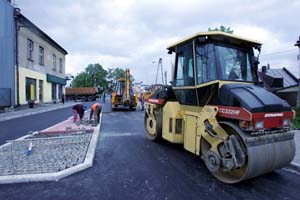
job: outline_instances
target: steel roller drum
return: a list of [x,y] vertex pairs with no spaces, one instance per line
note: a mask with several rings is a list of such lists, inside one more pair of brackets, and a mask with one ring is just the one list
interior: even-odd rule
[[224,129],[232,134],[238,134],[243,141],[245,150],[247,154],[247,160],[244,166],[239,169],[228,171],[224,171],[220,170],[212,174],[217,178],[223,182],[228,183],[235,183],[264,174],[274,171],[274,170],[282,168],[290,164],[294,157],[295,153],[294,133],[290,132],[286,132],[267,135],[259,136],[249,136],[238,127],[234,124],[230,122],[221,122],[220,124]]

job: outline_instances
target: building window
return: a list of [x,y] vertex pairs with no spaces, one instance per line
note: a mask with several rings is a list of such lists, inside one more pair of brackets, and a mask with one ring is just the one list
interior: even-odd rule
[[63,62],[62,58],[59,58],[59,72],[61,72],[62,74],[63,70]]
[[36,100],[36,79],[28,78],[26,76],[26,101],[32,100]]
[[53,59],[53,70],[57,71],[56,70],[56,55],[54,54],[52,55]]
[[44,48],[40,46],[39,47],[39,63],[40,65],[44,65]]
[[34,45],[32,40],[28,39],[27,42],[27,59],[33,61],[33,55]]

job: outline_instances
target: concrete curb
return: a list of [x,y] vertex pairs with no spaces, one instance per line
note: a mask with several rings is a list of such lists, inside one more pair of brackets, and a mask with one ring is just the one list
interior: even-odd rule
[[[21,183],[35,182],[48,181],[58,181],[63,178],[91,167],[93,166],[93,162],[97,145],[98,139],[100,132],[101,125],[102,119],[102,112],[100,116],[100,121],[98,126],[95,129],[88,148],[84,162],[75,166],[69,168],[58,172],[50,173],[34,174],[14,175],[4,176],[0,176],[0,184]],[[20,140],[30,136],[31,135],[26,135],[16,140]],[[6,144],[4,145],[10,145],[8,144],[10,143]]]
[[[71,104],[66,104],[62,106],[55,106],[57,107],[53,106],[53,107],[40,110],[36,111],[32,111],[30,112],[24,113],[17,115],[9,116],[5,117],[1,117],[1,114],[0,117],[0,122],[9,120],[23,117],[33,115],[42,113],[55,110],[61,109],[73,106],[76,103],[69,103]],[[19,111],[14,111],[17,112]]]
[[290,168],[299,172],[300,172],[300,164],[296,163],[297,162],[293,162],[287,167]]

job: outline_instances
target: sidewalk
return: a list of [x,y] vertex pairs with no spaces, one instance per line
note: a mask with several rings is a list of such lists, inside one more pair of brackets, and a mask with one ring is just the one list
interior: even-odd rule
[[300,130],[296,130],[294,131],[295,135],[294,138],[295,142],[296,152],[294,159],[292,162],[292,166],[293,165],[299,168],[300,168]]
[[12,119],[28,116],[54,110],[70,107],[75,104],[77,103],[73,101],[68,101],[64,104],[60,103],[56,104],[51,103],[47,104],[43,104],[37,105],[36,104],[34,108],[25,107],[13,109],[3,113],[0,113],[0,122]]

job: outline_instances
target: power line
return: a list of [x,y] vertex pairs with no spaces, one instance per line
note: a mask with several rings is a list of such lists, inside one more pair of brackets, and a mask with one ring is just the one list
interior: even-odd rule
[[298,50],[296,49],[288,49],[288,50],[273,52],[259,55],[262,56],[267,56],[271,55],[282,54],[294,51]]

